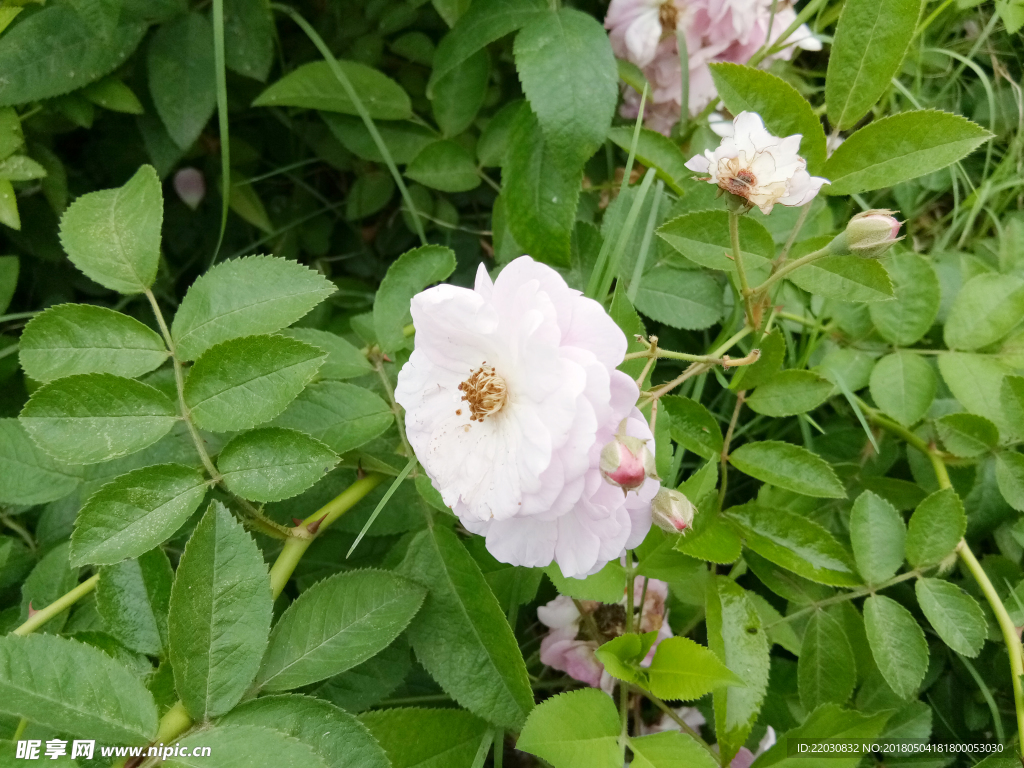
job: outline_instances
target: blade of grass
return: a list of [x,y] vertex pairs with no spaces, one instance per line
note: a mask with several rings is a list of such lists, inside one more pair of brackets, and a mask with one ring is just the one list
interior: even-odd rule
[[631,304],[635,304],[635,299],[643,273],[659,211],[664,185],[662,181],[657,180],[654,198],[633,272],[627,291],[627,298]]
[[228,218],[231,187],[230,172],[230,148],[229,125],[226,80],[226,61],[224,35],[224,15],[223,0],[213,0],[212,9],[212,18],[214,34],[214,45],[216,76],[216,93],[220,144],[222,184],[222,205],[220,229],[215,249],[211,257],[209,267],[217,261],[224,239]]
[[390,499],[400,485],[407,477],[417,462],[414,456],[407,464],[395,479],[391,486],[382,498],[365,524],[347,553],[346,558],[350,557],[354,550],[366,534],[376,518]]
[[[604,273],[607,268],[607,262],[611,247],[611,238],[604,240],[584,295],[592,299],[602,300],[603,296],[599,294],[600,287],[604,281]],[[628,187],[643,119],[647,93],[647,85],[645,84],[642,94],[630,149],[619,189],[620,195],[623,188]]]
[[427,241],[419,213],[388,148],[365,106],[328,46],[302,15],[289,6],[278,3],[271,3],[271,8],[288,16],[298,25],[323,56],[332,72],[342,86],[366,127],[393,177],[413,220],[416,232],[422,244],[426,245]]
[[600,301],[609,293],[613,279],[617,273],[618,264],[634,229],[638,217],[656,174],[655,169],[651,168],[646,173],[642,181],[629,211],[624,225],[609,259],[597,293]]

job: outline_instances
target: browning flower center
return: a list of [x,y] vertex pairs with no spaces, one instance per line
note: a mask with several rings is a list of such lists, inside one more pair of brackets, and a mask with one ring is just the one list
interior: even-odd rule
[[[483,365],[471,373],[468,379],[461,383],[458,388],[463,394],[462,400],[466,402],[470,409],[470,421],[482,422],[486,416],[496,413],[507,403],[507,387],[504,379],[496,373],[495,368],[484,361]],[[461,408],[457,413],[461,413]]]
[[678,10],[674,4],[673,0],[669,0],[661,5],[659,9],[659,21],[664,29],[672,31],[676,30],[678,25]]
[[757,179],[750,169],[746,168],[741,168],[732,173],[720,179],[719,186],[726,191],[743,198],[749,198],[751,188],[757,184]]
[[603,604],[595,610],[593,615],[597,628],[602,635],[609,638],[621,636],[625,630],[626,618],[626,610],[621,604]]

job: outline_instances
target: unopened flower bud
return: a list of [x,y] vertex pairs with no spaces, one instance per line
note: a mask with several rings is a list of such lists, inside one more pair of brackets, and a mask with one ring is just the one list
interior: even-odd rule
[[652,501],[652,518],[655,525],[664,530],[671,533],[681,533],[689,529],[692,525],[696,509],[691,501],[683,494],[677,491],[662,487]]
[[876,258],[882,255],[896,242],[901,239],[899,232],[901,224],[893,215],[893,211],[881,209],[865,211],[854,216],[847,225],[846,230],[834,239],[829,247],[830,252],[839,255],[853,255],[865,258]]
[[179,170],[174,177],[173,186],[180,199],[192,210],[196,210],[199,205],[205,197],[206,189],[204,177],[200,171],[190,166]]
[[656,477],[656,471],[654,455],[647,447],[645,440],[619,434],[601,450],[599,468],[603,478],[611,484],[621,488],[626,492],[640,488],[648,477]]

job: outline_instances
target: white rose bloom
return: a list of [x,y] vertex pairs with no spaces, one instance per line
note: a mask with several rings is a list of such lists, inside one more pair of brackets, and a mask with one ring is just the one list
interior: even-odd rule
[[811,177],[806,170],[806,162],[798,153],[802,136],[797,134],[782,138],[771,135],[765,128],[761,119],[755,112],[741,112],[733,121],[733,135],[725,137],[715,151],[706,150],[703,156],[696,155],[686,163],[686,167],[696,172],[710,174],[704,180],[748,201],[751,206],[757,205],[764,214],[769,214],[776,203],[789,206],[801,206],[813,199],[827,180],[819,177]]
[[433,287],[412,298],[412,315],[416,329],[416,348],[399,374],[395,398],[406,410],[406,432],[420,463],[444,499],[470,531],[486,535],[488,549],[503,563],[542,567],[557,559],[565,576],[581,576],[596,570],[642,540],[650,526],[650,500],[658,490],[657,479],[628,494],[602,480],[598,467],[601,449],[627,416],[627,433],[654,443],[648,427],[634,407],[639,391],[630,377],[616,369],[626,351],[626,337],[598,303],[569,288],[556,271],[525,256],[510,263],[493,283],[482,265],[473,290],[447,285]]

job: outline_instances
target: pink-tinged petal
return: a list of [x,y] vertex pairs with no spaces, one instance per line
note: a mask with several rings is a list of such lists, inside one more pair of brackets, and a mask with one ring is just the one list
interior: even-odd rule
[[689,170],[699,173],[708,173],[710,167],[710,163],[709,159],[702,155],[695,155],[686,162],[685,165]]
[[572,628],[575,634],[581,616],[572,598],[560,594],[557,598],[537,608],[538,619],[548,627],[554,629]]

